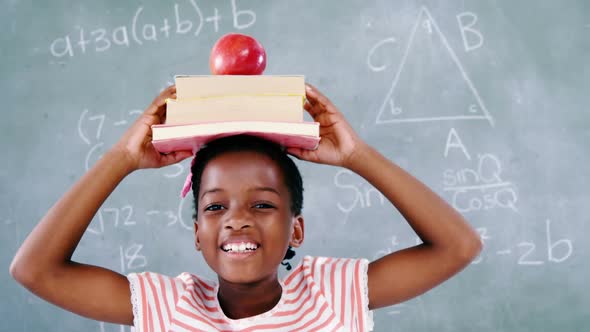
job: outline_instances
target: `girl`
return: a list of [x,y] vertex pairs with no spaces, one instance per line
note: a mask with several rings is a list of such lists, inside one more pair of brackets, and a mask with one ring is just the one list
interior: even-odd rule
[[185,273],[175,278],[152,273],[131,274],[127,277],[103,268],[71,261],[72,254],[97,210],[124,177],[137,169],[162,167],[176,163],[192,155],[191,151],[180,151],[164,155],[157,152],[151,144],[151,125],[162,123],[165,116],[165,98],[175,98],[175,87],[171,86],[161,93],[123,136],[48,212],[22,244],[9,268],[12,276],[32,292],[56,305],[83,316],[102,321],[132,325],[139,331],[304,330],[366,331],[372,328],[371,310],[402,302],[425,292],[463,269],[482,250],[479,237],[457,212],[419,181],[387,159],[359,138],[336,107],[314,87],[307,85],[305,109],[320,125],[321,140],[318,149],[313,151],[288,148],[288,153],[302,160],[348,168],[363,177],[382,193],[403,215],[423,243],[388,255],[370,263],[363,259],[341,259],[306,257],[283,281],[277,278],[277,268],[290,249],[301,245],[304,238],[304,219],[301,214],[302,192],[300,176],[293,162],[274,144],[255,138],[228,138],[213,142],[198,153],[192,167],[193,193],[195,201],[195,245],[218,276],[218,282],[213,282]]

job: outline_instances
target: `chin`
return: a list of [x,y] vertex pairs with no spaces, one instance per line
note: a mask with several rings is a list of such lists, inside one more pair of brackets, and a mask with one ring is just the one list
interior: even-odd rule
[[246,266],[232,265],[234,266],[227,267],[223,269],[217,273],[219,278],[227,282],[238,284],[247,284],[256,283],[267,279],[272,278],[277,276],[277,268],[271,271],[267,271],[261,267],[251,266]]

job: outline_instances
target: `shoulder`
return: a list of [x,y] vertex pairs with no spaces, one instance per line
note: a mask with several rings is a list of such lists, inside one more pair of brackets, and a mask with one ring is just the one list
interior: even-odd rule
[[323,280],[327,278],[334,279],[341,279],[341,277],[366,275],[369,262],[367,259],[361,258],[346,258],[324,257],[305,256],[302,260],[301,264],[303,273],[310,276],[315,280]]
[[131,284],[134,284],[143,288],[148,288],[152,290],[170,290],[176,288],[188,289],[195,288],[202,288],[212,290],[215,288],[216,284],[215,282],[187,272],[184,272],[174,277],[153,272],[145,271],[147,272],[135,273],[130,273],[127,277]]
[[317,287],[320,292],[325,294],[345,295],[341,293],[348,291],[353,288],[361,292],[367,287],[367,271],[369,263],[367,259],[323,257],[305,256],[293,271],[284,279],[284,283],[287,288],[297,288],[302,284],[310,284],[313,288]]
[[186,272],[174,277],[152,272],[143,272],[141,273],[132,273],[127,276],[130,284],[134,318],[134,325],[136,328],[141,327],[138,331],[145,331],[150,330],[149,326],[169,326],[173,318],[178,307],[191,298],[197,298],[204,302],[208,300],[211,296],[210,295],[216,287],[216,283],[195,275]]
[[305,256],[299,264],[284,281],[288,293],[300,294],[298,297],[303,297],[301,293],[308,293],[310,302],[315,303],[317,298],[318,305],[325,302],[328,309],[346,330],[357,331],[367,331],[372,329],[373,324],[372,313],[368,308],[368,285],[367,272],[369,261],[363,258],[341,258]]

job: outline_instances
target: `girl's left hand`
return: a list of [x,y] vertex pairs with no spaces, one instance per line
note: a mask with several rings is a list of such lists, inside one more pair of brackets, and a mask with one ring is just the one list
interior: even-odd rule
[[354,131],[343,115],[333,103],[317,89],[310,84],[306,84],[306,102],[304,107],[316,122],[320,122],[320,135],[321,139],[317,150],[309,150],[298,148],[288,148],[286,152],[300,159],[313,162],[338,166],[347,167],[352,163],[353,157],[365,144]]

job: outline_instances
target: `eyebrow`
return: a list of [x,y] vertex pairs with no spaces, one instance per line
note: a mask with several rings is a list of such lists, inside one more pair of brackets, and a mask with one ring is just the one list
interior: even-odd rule
[[[272,187],[263,186],[261,187],[256,187],[249,190],[249,192],[256,191],[270,192],[274,193],[280,197],[281,195],[279,191]],[[224,190],[220,188],[213,188],[208,190],[207,190],[201,195],[200,199],[202,199],[206,194],[210,194],[218,192],[223,192]]]
[[281,195],[279,191],[272,187],[257,187],[250,190],[248,191],[260,191],[271,192],[276,194],[280,197]]
[[222,189],[218,188],[215,188],[208,190],[204,192],[203,193],[200,198],[201,199],[207,194],[223,191]]

